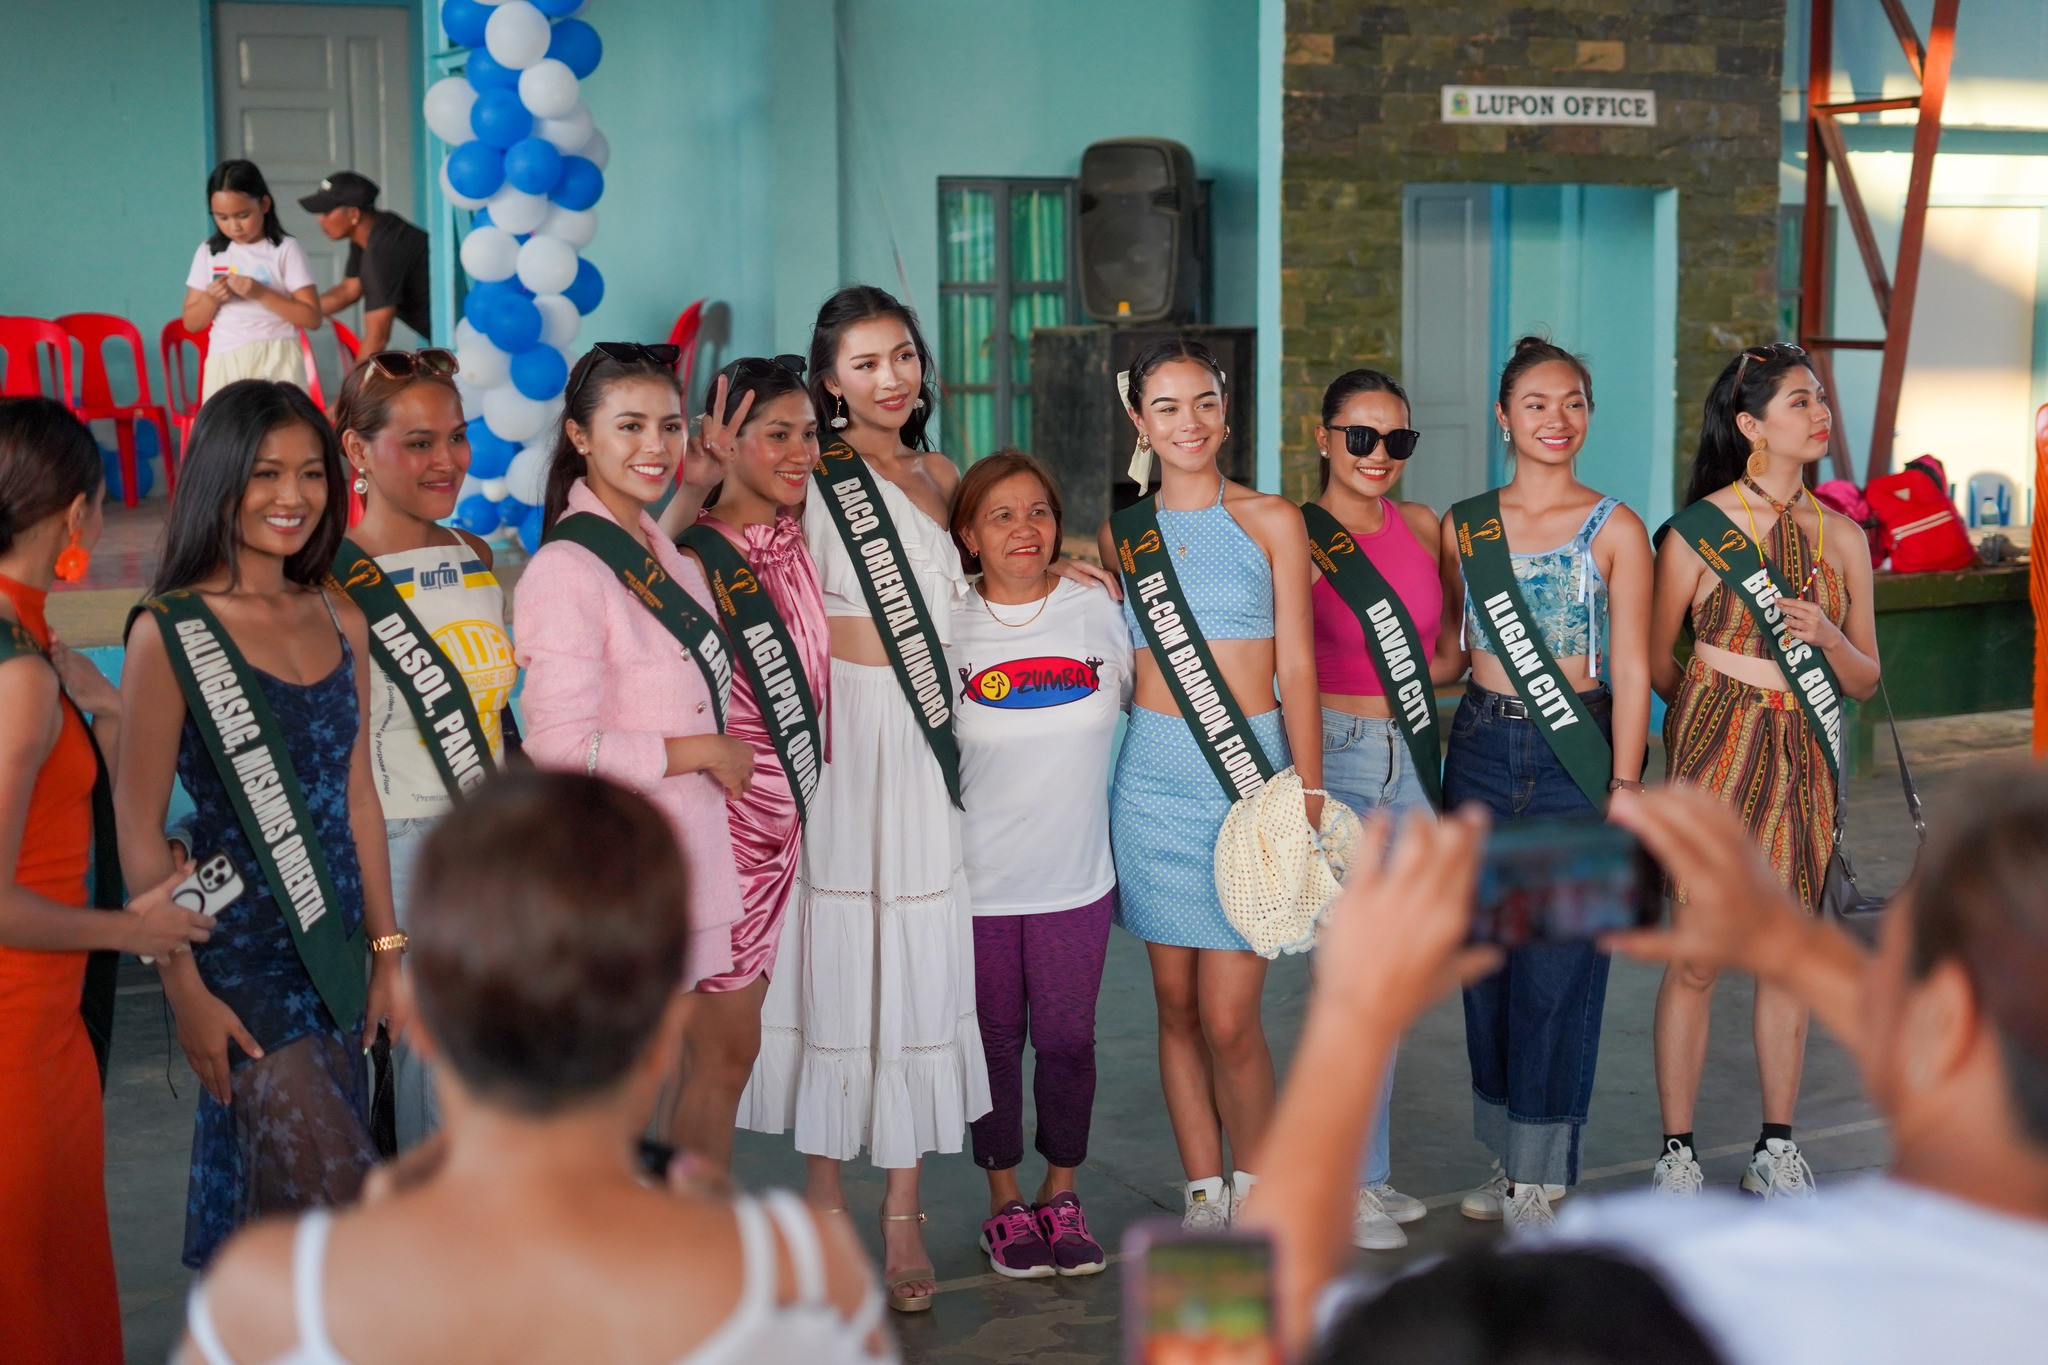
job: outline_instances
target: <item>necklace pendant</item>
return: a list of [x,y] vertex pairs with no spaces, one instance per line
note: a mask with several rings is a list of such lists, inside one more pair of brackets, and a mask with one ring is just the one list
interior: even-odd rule
[[1176,547],[1179,554],[1184,558],[1187,556],[1187,546],[1183,543]]

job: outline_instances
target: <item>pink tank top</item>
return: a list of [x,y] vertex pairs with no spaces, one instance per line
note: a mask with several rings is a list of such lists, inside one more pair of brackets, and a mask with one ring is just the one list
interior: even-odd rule
[[[1421,546],[1395,506],[1386,503],[1382,528],[1374,534],[1354,537],[1359,547],[1394,589],[1415,624],[1425,656],[1433,654],[1442,613],[1442,588],[1437,564]],[[1328,581],[1318,576],[1312,590],[1314,641],[1319,692],[1356,696],[1384,696],[1384,689],[1368,651],[1360,620]]]

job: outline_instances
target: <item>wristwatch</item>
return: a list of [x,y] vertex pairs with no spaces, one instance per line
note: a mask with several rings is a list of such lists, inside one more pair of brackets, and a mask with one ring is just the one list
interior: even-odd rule
[[409,946],[409,936],[402,931],[370,939],[369,947],[372,952],[398,951],[402,954]]
[[1641,791],[1645,790],[1644,784],[1639,781],[1619,778],[1611,778],[1607,786],[1609,792],[1621,790]]

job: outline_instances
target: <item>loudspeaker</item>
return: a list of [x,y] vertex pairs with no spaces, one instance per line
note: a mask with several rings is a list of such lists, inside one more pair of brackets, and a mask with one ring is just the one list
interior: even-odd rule
[[1191,326],[1187,327],[1078,327],[1034,329],[1031,342],[1033,418],[1030,449],[1055,477],[1062,497],[1065,535],[1093,541],[1098,525],[1114,510],[1134,501],[1139,494],[1127,471],[1136,435],[1113,381],[1142,349],[1157,341],[1178,338],[1202,342],[1213,352],[1225,374],[1228,424],[1231,431],[1218,454],[1219,465],[1227,478],[1254,487],[1256,476],[1256,330],[1249,327]]
[[1079,186],[1079,261],[1083,310],[1100,321],[1122,325],[1196,321],[1199,316],[1202,283],[1203,205],[1192,156],[1182,144],[1164,139],[1131,138],[1095,142],[1083,153]]

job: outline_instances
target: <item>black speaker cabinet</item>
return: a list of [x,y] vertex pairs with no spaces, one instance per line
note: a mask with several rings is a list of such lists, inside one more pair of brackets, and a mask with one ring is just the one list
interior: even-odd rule
[[1164,139],[1134,138],[1095,142],[1083,152],[1079,185],[1079,263],[1083,308],[1091,318],[1123,325],[1197,321],[1202,289],[1203,205],[1192,156],[1182,144]]
[[1059,482],[1066,535],[1092,537],[1103,518],[1137,498],[1137,490],[1127,472],[1136,434],[1113,383],[1140,350],[1156,341],[1182,337],[1207,345],[1225,372],[1229,435],[1218,460],[1227,478],[1252,486],[1256,476],[1256,331],[1249,327],[1191,326],[1187,327],[1081,327],[1036,329],[1032,335],[1031,366],[1033,403],[1032,450]]

